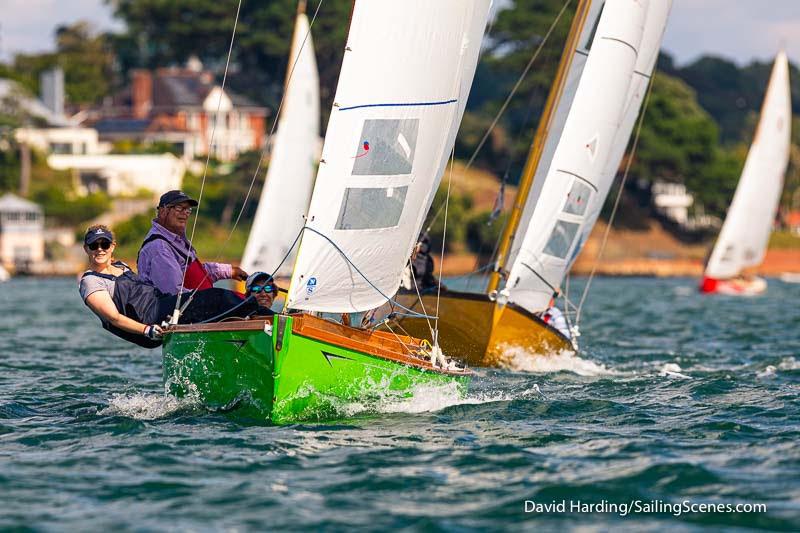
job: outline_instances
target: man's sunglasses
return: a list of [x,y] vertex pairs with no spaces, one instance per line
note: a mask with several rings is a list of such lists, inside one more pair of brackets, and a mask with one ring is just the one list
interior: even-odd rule
[[110,248],[112,243],[110,241],[101,239],[92,243],[87,245],[90,250],[95,251],[99,249],[97,248],[102,248],[103,250],[107,250]]
[[250,290],[253,293],[267,292],[271,293],[275,291],[275,287],[272,285],[266,285],[260,286],[256,285],[251,287]]
[[172,209],[176,211],[176,212],[183,213],[191,214],[193,212],[193,208],[191,207],[187,207],[176,205],[172,206],[167,206],[168,209]]

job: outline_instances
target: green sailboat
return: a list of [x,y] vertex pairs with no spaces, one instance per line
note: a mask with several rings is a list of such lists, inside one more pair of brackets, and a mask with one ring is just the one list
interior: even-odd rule
[[235,409],[277,423],[340,417],[342,405],[353,402],[366,403],[387,398],[407,398],[427,392],[429,386],[451,387],[456,394],[465,394],[471,372],[444,357],[436,345],[393,331],[377,331],[369,327],[353,327],[320,317],[321,313],[347,314],[369,311],[386,303],[399,288],[404,268],[451,153],[473,79],[491,0],[412,0],[400,3],[387,0],[355,2],[344,60],[314,188],[302,235],[283,314],[207,324],[175,325],[166,330],[163,347],[165,384],[172,395],[193,397],[214,410]]

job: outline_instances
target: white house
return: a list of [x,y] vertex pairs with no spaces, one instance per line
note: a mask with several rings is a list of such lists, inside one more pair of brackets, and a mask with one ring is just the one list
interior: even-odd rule
[[693,196],[687,192],[685,185],[677,183],[673,183],[660,181],[656,181],[652,185],[651,191],[653,204],[660,213],[677,223],[683,225],[687,224],[689,220],[689,214],[688,209],[694,202]]
[[102,191],[112,196],[133,196],[143,189],[151,191],[156,195],[175,189],[180,189],[186,168],[185,162],[173,155],[168,153],[155,155],[66,155],[54,154],[49,156],[47,162],[50,167],[57,170],[72,170],[75,178],[77,191],[81,194]]
[[30,270],[32,266],[44,260],[44,213],[39,205],[9,193],[0,197],[0,263],[7,269],[12,269],[18,272]]
[[111,148],[110,143],[100,143],[97,130],[92,128],[74,127],[63,127],[59,128],[20,128],[15,131],[15,136],[18,142],[23,143],[42,152],[54,154],[104,154],[109,152]]

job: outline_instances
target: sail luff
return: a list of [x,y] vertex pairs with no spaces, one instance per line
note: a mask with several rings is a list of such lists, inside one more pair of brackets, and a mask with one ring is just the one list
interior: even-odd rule
[[716,279],[725,279],[737,276],[746,268],[759,265],[763,260],[782,191],[784,174],[788,165],[791,139],[791,94],[788,61],[784,52],[780,52],[777,56],[770,76],[754,138],[748,153],[742,173],[724,223],[711,254],[705,273],[706,277]]
[[[599,177],[597,185],[599,194],[605,198],[610,190],[626,150],[652,78],[672,5],[672,0],[651,0],[648,5],[643,34],[636,63],[627,95],[624,113],[614,139],[605,169]],[[582,227],[579,248],[586,242],[598,218],[604,202],[595,202],[587,213],[586,221]]]
[[261,270],[271,272],[277,268],[283,258],[289,255],[276,273],[281,276],[290,274],[293,260],[290,249],[303,225],[313,185],[319,138],[319,81],[308,19],[304,13],[298,13],[296,20],[287,70],[284,92],[284,98],[265,182],[242,260],[242,267],[247,271]]
[[399,288],[401,276],[452,149],[474,74],[491,0],[408,0],[403,2],[373,0],[355,3],[346,50],[302,242],[289,291],[288,306],[295,309],[324,312],[356,312],[378,307]]
[[625,107],[644,32],[648,2],[640,0],[608,0],[604,5],[591,45],[560,135],[547,168],[546,173],[519,246],[515,243],[515,254],[503,293],[513,302],[534,313],[545,309],[583,243],[584,231],[593,221],[589,220],[598,203],[602,204],[607,193],[603,177],[616,137],[624,116]]
[[526,198],[526,202],[519,223],[519,228],[511,241],[505,264],[506,276],[521,251],[530,222],[545,184],[546,178],[561,140],[583,73],[596,31],[605,5],[603,1],[593,0],[588,9],[587,17],[581,28],[577,46],[573,53],[566,76],[564,89],[553,114],[547,134],[544,139],[532,182],[532,186]]
[[512,241],[518,230],[539,163],[553,118],[563,92],[569,69],[591,6],[592,0],[580,0],[576,9],[554,80],[550,90],[527,158],[521,175],[517,193],[498,247],[496,267],[490,276],[486,292],[492,292],[498,288],[511,246]]

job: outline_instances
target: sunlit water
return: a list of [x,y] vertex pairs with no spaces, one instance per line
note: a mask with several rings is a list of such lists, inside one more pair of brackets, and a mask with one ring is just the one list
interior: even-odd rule
[[[388,399],[370,405],[342,404],[340,421],[275,427],[203,411],[198,405],[163,396],[160,353],[126,345],[103,330],[80,302],[73,280],[14,279],[0,287],[0,528],[27,526],[35,529],[242,530],[401,528],[457,531],[511,528],[658,529],[671,525],[687,530],[711,526],[800,530],[800,285],[771,280],[768,295],[756,298],[700,297],[694,290],[695,280],[597,279],[584,312],[580,355],[556,354],[552,358],[532,360],[523,353],[511,353],[515,370],[480,370],[466,399],[446,388],[423,390],[413,399]],[[632,513],[524,512],[526,502],[570,502],[766,503],[767,513]]]

